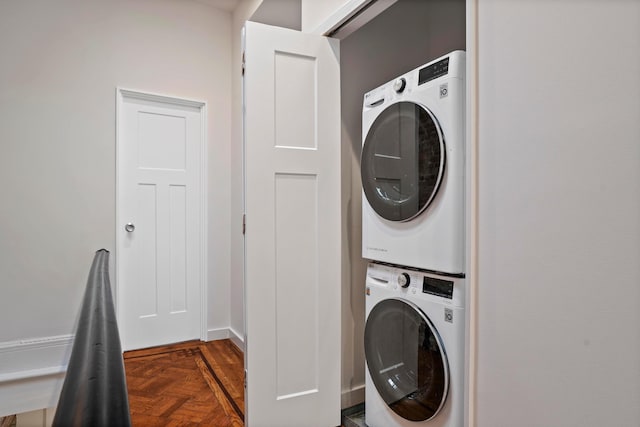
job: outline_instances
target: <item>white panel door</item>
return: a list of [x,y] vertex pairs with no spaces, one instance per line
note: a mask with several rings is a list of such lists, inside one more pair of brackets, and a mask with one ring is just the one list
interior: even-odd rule
[[244,79],[245,123],[245,202],[246,224],[245,249],[246,358],[247,380],[246,398],[248,427],[327,427],[340,425],[340,332],[341,328],[340,181],[340,132],[339,45],[337,40],[249,22],[245,26],[245,53],[246,63]]
[[201,338],[201,304],[203,288],[202,260],[201,177],[201,152],[204,140],[202,121],[204,104],[122,90],[118,90],[118,159],[117,270],[117,294],[119,321],[123,349],[130,350]]

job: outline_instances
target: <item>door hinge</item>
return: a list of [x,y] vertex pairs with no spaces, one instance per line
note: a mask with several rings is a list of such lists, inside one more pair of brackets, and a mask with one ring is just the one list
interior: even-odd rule
[[242,221],[242,234],[245,235],[246,233],[246,214],[243,214]]
[[245,72],[245,52],[243,52],[242,55],[241,72],[242,76],[244,76]]
[[244,375],[244,387],[246,391],[247,385],[247,371],[245,368]]

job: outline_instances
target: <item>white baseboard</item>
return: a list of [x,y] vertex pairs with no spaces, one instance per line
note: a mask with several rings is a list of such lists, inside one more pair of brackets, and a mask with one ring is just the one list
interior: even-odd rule
[[221,328],[217,329],[212,329],[208,330],[207,337],[207,341],[211,341],[225,339],[229,339],[244,352],[244,339],[235,331],[231,328]]
[[341,405],[342,409],[346,409],[364,402],[365,400],[365,385],[363,384],[351,388],[351,389],[342,391],[341,400]]
[[51,427],[52,425],[56,410],[56,408],[49,408],[17,414],[16,426],[20,427],[24,426],[31,427]]
[[231,334],[230,338],[233,343],[244,353],[245,349],[244,337],[240,335],[234,330],[230,327],[230,334]]
[[229,328],[221,328],[217,329],[209,329],[207,332],[207,341],[213,341],[217,340],[228,339],[230,336],[230,332]]
[[64,378],[73,343],[73,335],[64,335],[0,343],[0,416],[22,413],[56,406]]

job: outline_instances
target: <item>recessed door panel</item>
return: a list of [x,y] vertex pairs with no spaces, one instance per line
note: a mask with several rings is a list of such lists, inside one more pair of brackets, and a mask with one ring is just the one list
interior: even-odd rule
[[[138,303],[136,307],[140,317],[148,317],[158,315],[158,303],[157,250],[157,185],[140,183],[137,187],[137,195],[138,207],[136,221],[138,225],[135,241],[130,243],[135,244],[137,264],[137,273],[134,277],[136,281],[131,283],[137,283],[138,292],[135,296]],[[135,239],[132,234],[131,240]]]
[[187,267],[187,189],[185,185],[169,185],[169,202],[170,210],[169,214],[170,228],[170,287],[171,291],[170,304],[170,312],[174,314],[187,311],[187,305],[188,290]]
[[147,111],[138,111],[138,118],[139,164],[141,168],[185,170],[186,158],[187,141],[185,117],[163,114]]
[[[276,174],[275,193],[275,215],[276,301],[277,371],[276,384],[278,400],[318,391],[318,347],[319,339],[318,258],[318,194],[317,177],[313,175],[285,174]],[[291,202],[295,200],[296,207],[292,209]]]
[[274,51],[275,97],[275,136],[274,140],[277,146],[294,148],[313,149],[317,146],[316,122],[317,106],[317,67],[316,58],[303,55]]

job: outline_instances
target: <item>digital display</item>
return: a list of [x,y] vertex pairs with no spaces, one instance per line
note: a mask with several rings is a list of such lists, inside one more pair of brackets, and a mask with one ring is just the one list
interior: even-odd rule
[[419,78],[418,85],[422,84],[447,74],[448,73],[449,57],[425,67],[419,70]]
[[453,294],[454,282],[430,277],[424,277],[423,282],[423,293],[431,294],[447,298],[452,300]]

